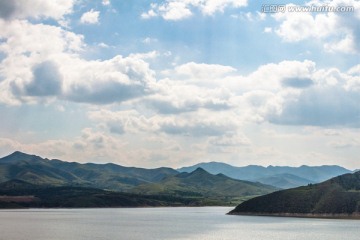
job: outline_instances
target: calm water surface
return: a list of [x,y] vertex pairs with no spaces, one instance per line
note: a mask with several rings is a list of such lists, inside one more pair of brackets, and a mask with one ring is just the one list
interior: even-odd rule
[[268,217],[244,216],[228,216],[224,214],[232,208],[216,207],[203,207],[201,208],[144,208],[122,209],[54,209],[4,210],[0,210],[0,240],[90,240],[94,239],[103,240],[113,240],[120,239],[129,240],[133,239],[148,240],[174,239],[229,240],[235,239],[254,240],[276,240],[295,239],[337,240],[341,239],[352,240],[360,240],[360,220],[338,220]]

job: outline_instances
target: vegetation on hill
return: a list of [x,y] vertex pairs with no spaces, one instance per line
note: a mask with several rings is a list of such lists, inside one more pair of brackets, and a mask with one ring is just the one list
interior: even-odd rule
[[[165,195],[145,195],[126,193],[107,191],[99,189],[67,186],[57,187],[36,186],[20,180],[13,180],[0,184],[0,208],[72,208],[127,207],[141,207],[178,206],[198,206],[209,205],[210,203],[203,199],[194,199]],[[10,198],[9,196],[14,196]]]
[[266,194],[278,190],[275,187],[258,183],[232,179],[222,174],[213,175],[200,168],[190,173],[181,173],[177,175],[164,178],[163,180],[157,183],[146,184],[135,187],[132,192],[144,194],[163,194],[175,196],[186,196],[195,198],[198,197],[203,197],[215,199],[227,202],[229,204],[233,204],[240,201],[245,197],[246,198]]
[[244,214],[277,215],[285,215],[296,216],[301,215],[312,216],[337,216],[360,216],[360,171],[352,174],[347,174],[336,177],[319,184],[310,184],[307,186],[291,189],[279,191],[266,195],[254,198],[244,202],[237,206],[230,214]]
[[176,170],[169,168],[146,169],[131,167],[125,167],[111,163],[107,164],[94,164],[90,163],[82,164],[75,162],[68,162],[57,160],[44,159],[38,156],[17,152],[5,157],[0,159],[0,182],[4,182],[9,180],[16,179],[22,180],[36,185],[53,186],[75,186],[90,187],[113,190],[122,191],[126,190],[138,185],[146,183],[157,182],[167,176],[178,174]]

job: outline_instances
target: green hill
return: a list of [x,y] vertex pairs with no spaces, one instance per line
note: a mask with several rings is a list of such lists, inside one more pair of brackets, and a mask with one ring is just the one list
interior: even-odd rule
[[231,203],[238,202],[251,197],[266,194],[275,191],[277,188],[267,185],[245,181],[232,179],[222,174],[213,175],[200,168],[190,173],[181,173],[177,175],[167,177],[157,183],[145,184],[135,187],[132,192],[140,194],[159,194],[177,196],[184,196],[196,198],[199,197],[204,197],[209,199]]
[[342,175],[319,184],[310,184],[307,186],[291,189],[279,191],[266,195],[254,198],[244,202],[239,205],[228,214],[263,215],[298,216],[315,217],[347,217],[360,218],[360,171],[355,173]]
[[158,182],[166,176],[178,174],[178,172],[170,168],[147,169],[131,167],[126,167],[110,163],[106,164],[94,164],[90,163],[82,164],[75,162],[67,162],[59,160],[54,160],[44,159],[38,156],[17,152],[0,159],[0,182],[3,182],[14,179],[22,180],[35,185],[58,186],[77,186],[90,187],[123,191],[138,185],[146,183]]

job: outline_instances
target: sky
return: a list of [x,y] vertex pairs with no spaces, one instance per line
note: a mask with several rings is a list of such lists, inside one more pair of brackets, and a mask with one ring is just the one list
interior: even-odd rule
[[[153,168],[164,166],[177,168],[202,162],[217,161],[239,166],[254,165],[298,166],[303,165],[340,165],[350,169],[360,169],[360,0],[284,0],[144,0],[140,1],[122,0],[0,0],[0,156],[5,156],[17,150],[32,154],[69,161],[103,163],[112,162],[120,165]],[[318,8],[322,6],[332,6],[332,10]]]

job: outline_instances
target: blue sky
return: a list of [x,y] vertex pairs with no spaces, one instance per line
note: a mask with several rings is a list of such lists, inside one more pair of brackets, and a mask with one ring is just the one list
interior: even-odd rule
[[360,144],[360,2],[355,0],[342,0],[282,1],[287,9],[292,6],[350,6],[353,10],[346,12],[291,12],[263,13],[264,4],[278,4],[278,1],[222,0],[109,1],[103,0],[32,0],[0,0],[0,155],[4,156],[16,150],[69,161],[105,163],[110,162],[128,166],[153,167],[165,166],[176,167],[191,165],[199,162],[220,161],[239,166],[252,164],[263,165],[341,165],[351,169],[359,168]]

